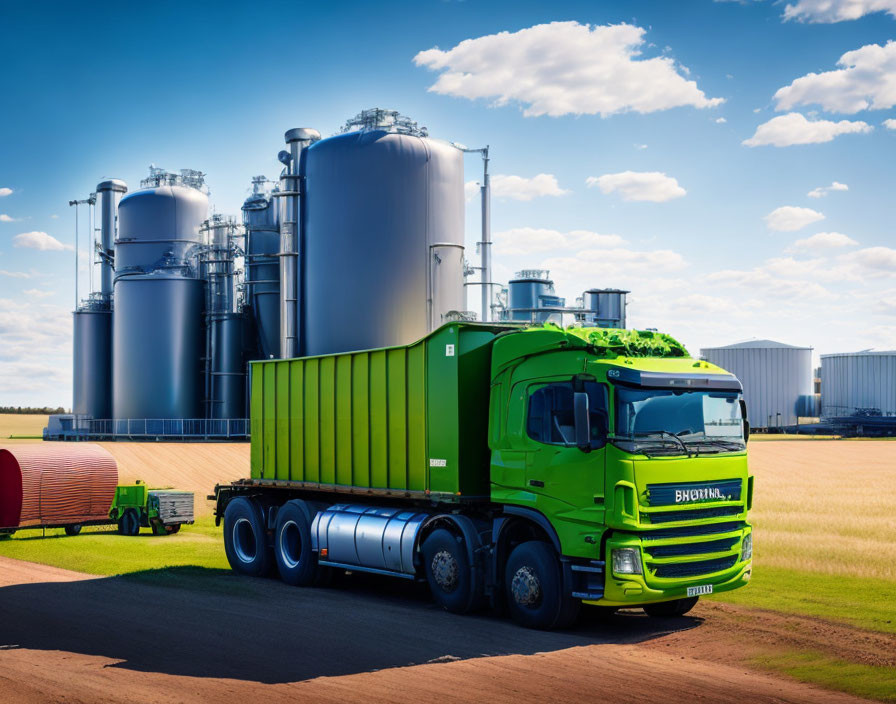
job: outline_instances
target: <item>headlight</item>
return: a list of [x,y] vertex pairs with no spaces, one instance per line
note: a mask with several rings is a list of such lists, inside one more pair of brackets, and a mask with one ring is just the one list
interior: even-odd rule
[[621,548],[612,550],[612,564],[613,572],[617,574],[642,574],[642,565],[639,551],[634,548]]
[[741,557],[741,561],[746,561],[752,559],[752,532],[744,538],[742,545]]

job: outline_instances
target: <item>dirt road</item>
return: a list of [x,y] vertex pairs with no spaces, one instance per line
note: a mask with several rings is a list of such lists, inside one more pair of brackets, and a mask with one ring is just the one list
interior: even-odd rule
[[255,701],[374,702],[466,701],[515,702],[525,701],[706,702],[853,702],[859,700],[746,668],[730,656],[752,640],[788,647],[795,642],[824,651],[833,642],[858,662],[880,662],[896,652],[896,637],[863,633],[857,638],[850,629],[803,618],[788,618],[713,604],[699,605],[694,617],[661,621],[638,615],[618,616],[606,622],[590,617],[572,631],[547,633],[523,630],[503,619],[490,616],[457,617],[437,610],[417,585],[354,575],[349,584],[325,590],[294,589],[274,580],[253,580],[231,575],[188,573],[167,579],[163,587],[152,574],[123,578],[102,578],[0,558],[0,700],[23,702],[204,702],[239,696]]

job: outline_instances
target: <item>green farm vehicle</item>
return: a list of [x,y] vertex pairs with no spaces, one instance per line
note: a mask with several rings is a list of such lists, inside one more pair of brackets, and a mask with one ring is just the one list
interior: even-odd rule
[[692,608],[700,596],[746,586],[752,573],[752,530],[746,518],[754,490],[745,455],[749,430],[740,381],[720,367],[692,358],[672,337],[654,332],[595,328],[459,323],[448,323],[412,345],[315,357],[254,362],[251,366],[251,473],[249,478],[215,488],[216,521],[223,524],[226,555],[234,571],[259,577],[276,568],[284,582],[302,586],[325,584],[335,570],[361,571],[427,581],[436,602],[451,612],[468,612],[487,605],[506,609],[523,626],[552,629],[573,623],[582,603],[613,610],[640,606],[651,616],[680,616]]
[[141,528],[151,528],[154,535],[162,535],[178,533],[182,524],[193,524],[193,493],[174,490],[151,490],[139,479],[134,485],[118,485],[109,514],[110,520],[117,522],[119,534],[136,537]]

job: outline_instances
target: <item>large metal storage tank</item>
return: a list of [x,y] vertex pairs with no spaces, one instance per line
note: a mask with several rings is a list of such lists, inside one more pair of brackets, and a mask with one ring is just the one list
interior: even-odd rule
[[858,413],[879,413],[884,416],[896,415],[896,351],[868,351],[821,355],[821,395],[823,416],[829,417],[854,415]]
[[259,350],[263,358],[277,357],[279,351],[280,325],[279,295],[280,291],[278,255],[280,240],[277,199],[257,191],[247,198],[242,207],[243,219],[246,230],[246,273],[245,286],[258,334]]
[[207,217],[208,196],[201,191],[190,187],[174,185],[141,189],[122,198],[119,204],[119,218],[118,237],[115,243],[115,277],[130,273],[147,272],[171,262],[189,258],[201,241],[200,226]]
[[96,419],[112,418],[112,312],[106,305],[96,309],[82,308],[74,312],[73,361],[73,413]]
[[464,212],[462,151],[449,144],[414,135],[371,129],[343,134],[316,142],[303,153],[304,207],[302,307],[302,354],[312,355],[406,344],[420,338],[443,322],[447,313],[464,309],[463,272]]
[[583,293],[583,306],[587,312],[585,316],[585,323],[601,327],[626,328],[626,295],[630,292],[618,289],[589,289]]
[[796,424],[799,416],[808,416],[813,404],[812,348],[789,345],[769,340],[757,340],[701,350],[702,357],[734,374],[743,384],[745,401],[748,407],[748,419],[752,428],[774,428]]
[[508,305],[507,316],[509,320],[532,322],[544,322],[552,320],[560,323],[560,313],[547,311],[541,312],[537,309],[548,308],[556,308],[565,306],[565,299],[558,297],[554,289],[554,283],[549,277],[549,272],[545,270],[523,270],[517,273],[516,278],[508,282]]
[[201,364],[204,347],[202,316],[206,282],[162,270],[152,274],[122,277],[116,280],[114,293],[115,301],[113,333],[113,410],[115,419],[190,419],[204,417],[202,403]]
[[113,322],[113,414],[116,419],[171,419],[203,417],[201,376],[205,334],[202,315],[205,295],[205,281],[198,279],[197,249],[201,242],[200,227],[207,217],[208,196],[197,189],[179,185],[159,185],[134,192],[123,198],[119,205],[119,235],[115,249],[116,261]]

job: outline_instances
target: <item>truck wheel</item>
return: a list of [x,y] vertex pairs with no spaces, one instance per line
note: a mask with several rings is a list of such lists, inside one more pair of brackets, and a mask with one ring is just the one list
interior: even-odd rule
[[505,586],[507,602],[513,619],[525,627],[540,629],[565,628],[575,622],[581,605],[580,601],[564,594],[560,564],[553,549],[546,543],[539,541],[528,541],[515,548],[508,559],[505,569]]
[[173,525],[169,525],[165,526],[165,532],[170,535],[178,533],[181,527],[181,524],[177,524]]
[[262,512],[255,502],[244,497],[238,497],[229,502],[225,511],[224,522],[224,535],[225,551],[229,563],[234,571],[251,576],[265,576],[271,569],[271,555],[266,543]]
[[330,569],[324,566],[319,566],[317,556],[312,550],[310,526],[306,515],[296,499],[283,505],[278,511],[275,527],[274,552],[277,568],[281,578],[285,583],[295,586],[303,586],[322,585],[330,575]]
[[134,509],[127,509],[121,516],[118,521],[118,532],[123,535],[132,537],[138,535],[140,527],[139,522],[139,517]]
[[75,536],[80,533],[82,528],[81,524],[74,524],[72,525],[68,525],[64,527],[64,531],[67,536]]
[[471,610],[475,602],[472,586],[472,572],[467,553],[463,540],[444,528],[438,528],[427,537],[422,546],[423,561],[427,580],[434,599],[441,607],[453,613],[466,613]]
[[692,597],[665,602],[661,602],[647,605],[643,607],[645,612],[652,617],[676,617],[685,615],[695,606],[698,601],[699,597]]

